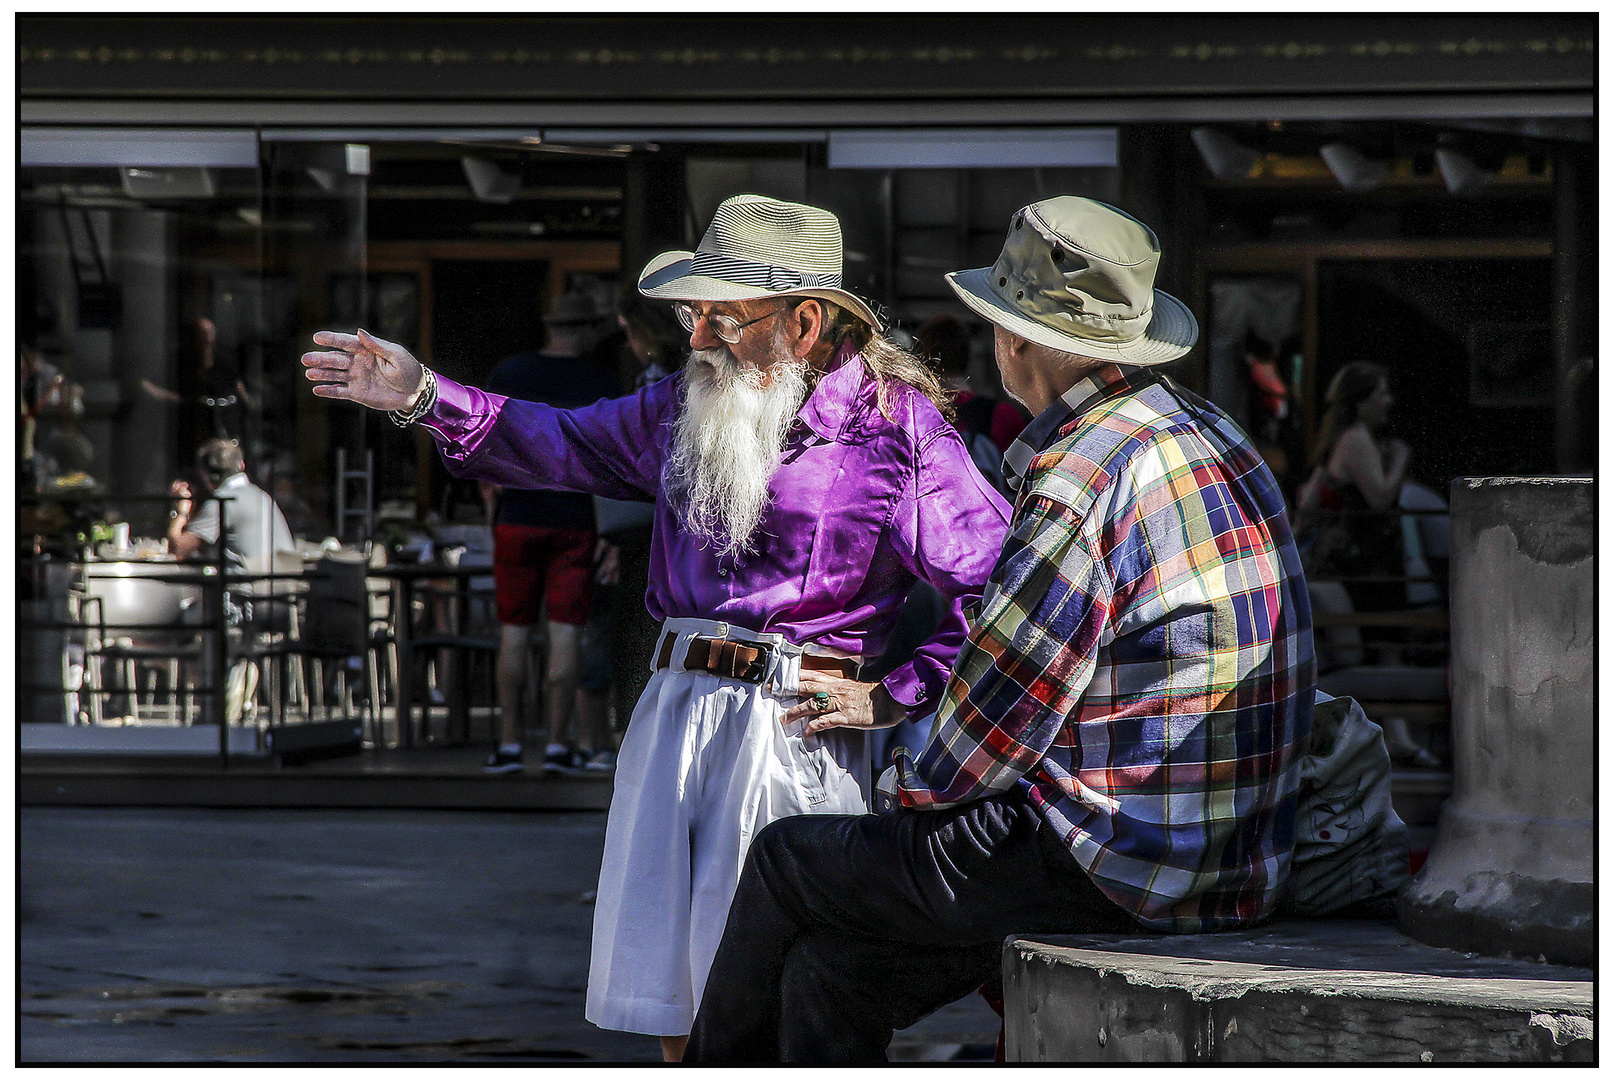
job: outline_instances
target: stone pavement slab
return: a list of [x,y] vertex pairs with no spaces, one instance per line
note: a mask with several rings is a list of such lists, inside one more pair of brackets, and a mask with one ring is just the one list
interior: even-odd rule
[[[19,813],[19,1057],[23,1062],[426,1063],[657,1061],[657,1039],[595,1028],[583,1018],[593,907],[606,815],[596,812],[530,813],[417,810],[24,807]],[[899,1034],[891,1056],[924,1061],[976,1055],[994,1044],[998,1020],[976,995]]]
[[595,882],[602,846],[604,815],[325,810],[80,809],[25,809],[21,815],[21,1049],[27,1061],[298,1061],[655,1060],[656,1040],[596,1029],[582,1017]]

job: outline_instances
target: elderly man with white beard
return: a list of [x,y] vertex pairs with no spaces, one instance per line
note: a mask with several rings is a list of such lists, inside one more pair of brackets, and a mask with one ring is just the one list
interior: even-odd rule
[[[647,607],[664,625],[655,653],[657,670],[637,706],[621,747],[599,884],[586,1015],[595,1025],[660,1036],[667,1060],[681,1058],[751,837],[774,819],[800,814],[865,812],[873,778],[865,729],[932,712],[968,630],[962,609],[978,600],[1003,544],[1009,509],[976,469],[948,416],[948,400],[933,373],[883,336],[868,304],[841,287],[842,245],[837,218],[818,208],[745,194],[723,202],[696,252],[669,252],[649,262],[638,282],[644,296],[674,301],[695,349],[685,370],[627,397],[572,410],[501,398],[439,378],[400,347],[363,334],[315,334],[328,350],[303,356],[316,395],[357,402],[430,429],[450,472],[507,486],[578,491],[657,503]],[[861,662],[880,656],[910,588],[921,579],[951,604],[935,633],[879,684],[859,680]],[[817,735],[804,732],[808,721],[837,713],[857,723]]]

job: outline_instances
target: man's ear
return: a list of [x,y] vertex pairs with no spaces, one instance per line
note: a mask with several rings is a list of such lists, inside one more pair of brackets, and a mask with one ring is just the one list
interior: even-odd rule
[[797,359],[804,359],[815,349],[821,340],[825,324],[825,311],[822,303],[814,298],[807,298],[784,316],[787,323],[790,343],[790,350]]
[[993,350],[998,363],[1009,357],[1015,357],[1022,358],[1022,354],[1030,347],[1031,343],[1026,339],[996,324],[992,327],[993,335]]

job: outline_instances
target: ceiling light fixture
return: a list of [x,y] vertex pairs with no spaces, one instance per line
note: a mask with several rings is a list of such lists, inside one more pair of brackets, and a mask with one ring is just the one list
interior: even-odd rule
[[1354,193],[1368,192],[1376,188],[1386,175],[1387,165],[1383,162],[1370,159],[1349,144],[1334,142],[1321,147],[1319,153],[1327,167],[1345,190]]
[[1192,129],[1190,134],[1210,172],[1219,180],[1239,180],[1249,178],[1261,158],[1259,152],[1241,144],[1213,128],[1200,127]]
[[1446,186],[1451,195],[1471,194],[1489,185],[1494,179],[1496,174],[1479,166],[1470,157],[1447,148],[1438,148],[1434,153]]
[[491,160],[470,156],[462,156],[460,161],[468,183],[476,198],[483,202],[498,204],[509,204],[521,187],[521,176],[518,170],[512,173],[506,172]]
[[144,200],[177,199],[211,199],[216,193],[216,185],[212,171],[205,167],[122,167],[120,173],[122,188],[129,198]]

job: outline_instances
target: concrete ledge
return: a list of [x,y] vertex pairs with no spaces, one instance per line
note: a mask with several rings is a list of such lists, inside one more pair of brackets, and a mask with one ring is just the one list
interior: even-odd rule
[[[218,725],[175,726],[171,725],[133,726],[99,726],[44,723],[20,723],[19,728],[19,750],[25,754],[66,754],[189,755],[217,757],[221,751]],[[229,752],[233,755],[251,755],[264,753],[256,727],[230,726],[228,733]]]
[[[536,766],[523,773],[488,774],[483,768],[488,746],[468,743],[397,749],[371,749],[329,757],[289,754],[232,756],[226,768],[217,755],[102,753],[23,753],[19,758],[17,801],[23,805],[392,808],[516,810],[607,810],[613,793],[613,775],[581,771],[574,775],[549,776]],[[315,736],[325,727],[334,735],[341,724],[320,722],[275,729],[280,734]]]
[[1294,921],[1241,933],[1192,936],[1088,936],[1009,939],[1003,950],[1008,1061],[1129,1062],[1281,1062],[1292,1063],[1553,1062],[1594,1060],[1593,971],[1468,955],[1422,945],[1385,923]]

